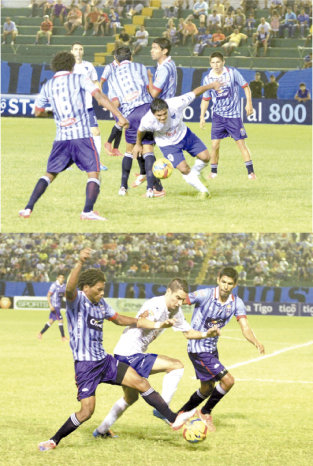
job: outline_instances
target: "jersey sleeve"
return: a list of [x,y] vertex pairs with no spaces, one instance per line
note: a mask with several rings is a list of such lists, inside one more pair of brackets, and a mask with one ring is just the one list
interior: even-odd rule
[[156,77],[153,83],[153,87],[159,90],[160,91],[162,90],[168,78],[169,73],[167,68],[164,66],[162,66],[158,69]]
[[149,131],[153,132],[155,130],[153,122],[152,117],[154,118],[151,111],[150,111],[145,115],[143,116],[140,122],[139,128],[138,129],[140,132]]
[[245,87],[249,84],[247,82],[241,74],[237,69],[233,69],[234,74],[234,78],[235,82],[237,82],[241,87]]
[[190,103],[194,101],[196,97],[194,93],[195,92],[189,92],[180,96],[174,97],[170,99],[166,99],[166,101],[171,109],[174,109],[178,111],[183,111]]
[[90,73],[90,79],[93,81],[98,81],[98,77],[97,72],[94,66],[94,65],[91,64]]
[[56,288],[56,284],[54,283],[50,286],[49,291],[49,293],[53,294],[55,292]]
[[178,331],[185,332],[190,330],[191,329],[191,325],[187,322],[181,309],[174,317],[176,320],[176,321],[172,328],[174,331]]
[[80,75],[80,81],[81,87],[93,95],[96,91],[100,91],[99,90],[98,86],[93,83],[91,79],[83,75]]
[[[210,89],[206,91],[205,91],[202,96],[202,99],[205,100],[210,100],[211,98],[211,91]],[[208,76],[209,75],[206,75],[203,80],[203,85],[206,85],[210,83]]]
[[46,94],[46,86],[44,85],[41,89],[40,93],[37,96],[35,100],[35,108],[38,109],[43,109],[49,105],[50,103],[48,98]]
[[238,320],[242,317],[246,317],[247,314],[246,309],[246,308],[242,299],[237,296],[236,299],[236,309],[234,314],[237,320]]
[[187,304],[194,304],[199,305],[203,303],[208,297],[212,291],[211,289],[207,288],[208,289],[203,289],[197,290],[193,292],[188,294],[187,299]]
[[110,64],[105,66],[101,76],[101,79],[106,82],[109,77],[111,73],[111,66]]
[[114,320],[117,316],[117,312],[104,300],[103,300],[105,315],[104,313],[104,318],[107,320]]

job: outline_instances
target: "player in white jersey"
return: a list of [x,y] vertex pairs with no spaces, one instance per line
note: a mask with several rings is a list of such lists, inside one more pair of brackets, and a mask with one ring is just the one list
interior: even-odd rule
[[65,278],[63,273],[59,273],[56,280],[50,287],[47,296],[47,298],[50,310],[49,320],[48,321],[38,335],[38,339],[42,339],[42,335],[47,331],[56,320],[58,321],[59,328],[61,335],[62,341],[67,341],[67,338],[65,337],[63,323],[63,318],[61,313],[61,309],[62,299],[64,295],[65,291],[65,286],[64,282]]
[[[157,67],[154,78],[150,70],[148,70],[149,84],[149,93],[153,98],[157,98],[165,99],[174,97],[176,93],[177,83],[177,71],[175,63],[170,56],[171,46],[171,42],[165,38],[157,38],[153,40],[151,47],[151,56],[154,61],[157,61]],[[144,169],[140,163],[140,173],[131,187],[136,187],[146,180],[146,175]],[[138,159],[139,162],[142,159]]]
[[[243,336],[258,349],[260,354],[264,354],[264,346],[257,339],[247,320],[245,305],[239,297],[232,294],[233,289],[237,286],[238,274],[236,270],[231,267],[225,267],[219,273],[217,279],[218,286],[214,288],[201,289],[189,294],[186,303],[195,305],[191,323],[193,329],[206,332],[212,327],[223,328],[234,315],[240,326]],[[196,376],[200,381],[200,388],[191,396],[189,400],[180,410],[184,412],[197,407],[208,397],[207,403],[196,413],[207,425],[210,431],[216,430],[212,420],[211,411],[215,406],[234,385],[234,378],[220,362],[217,349],[218,336],[197,341],[188,340],[188,354],[195,370]],[[215,382],[219,382],[216,387]]]
[[97,220],[102,221],[107,220],[92,210],[97,199],[100,189],[100,183],[99,179],[100,165],[99,154],[95,147],[90,128],[89,113],[86,104],[86,94],[90,93],[97,101],[99,105],[108,109],[119,118],[120,126],[128,127],[128,122],[110,101],[89,78],[72,72],[75,64],[75,57],[70,52],[60,52],[53,58],[51,66],[55,73],[53,77],[44,84],[35,102],[35,116],[47,117],[45,107],[52,106],[53,114],[57,129],[56,137],[48,161],[46,174],[39,179],[27,204],[18,214],[24,218],[29,218],[33,210],[35,204],[58,174],[65,170],[74,163],[81,170],[86,172],[88,177],[86,189],[86,199],[84,208],[80,216],[81,220]]
[[[207,165],[210,159],[210,155],[208,150],[202,141],[187,127],[183,121],[183,111],[195,98],[207,90],[212,88],[218,91],[222,84],[216,81],[207,85],[198,87],[192,91],[181,96],[165,100],[161,99],[154,99],[147,114],[141,120],[137,135],[137,140],[132,154],[136,157],[142,152],[142,139],[147,131],[153,132],[156,143],[159,147],[164,155],[182,174],[185,181],[199,191],[199,197],[204,199],[210,196],[208,190],[199,179],[200,173]],[[184,150],[196,159],[192,169],[188,165],[183,153]]]
[[[129,47],[122,46],[117,48],[114,53],[114,57],[119,66],[113,67],[110,75],[108,79],[108,84],[112,101],[116,101],[121,112],[129,122],[129,128],[125,131],[126,149],[122,163],[122,173],[121,186],[118,193],[121,197],[127,195],[128,191],[128,180],[132,166],[133,156],[132,151],[136,141],[137,130],[142,116],[149,110],[151,101],[152,100],[148,90],[149,81],[147,71],[143,64],[132,62],[132,55]],[[159,197],[163,197],[165,193],[159,180],[155,178],[152,172],[152,167],[155,160],[153,134],[147,133],[143,139],[143,147],[142,156],[144,161],[147,178],[147,190],[145,194],[146,198]]]
[[218,81],[223,82],[222,92],[217,93],[212,89],[204,93],[201,103],[200,127],[204,129],[205,119],[205,114],[208,108],[211,98],[213,103],[212,116],[211,139],[212,146],[211,157],[211,173],[208,178],[215,178],[217,175],[219,156],[220,140],[226,137],[232,137],[235,141],[242,155],[248,174],[248,179],[252,180],[256,179],[250,152],[245,142],[247,135],[242,121],[240,115],[240,105],[239,90],[241,86],[245,92],[246,104],[245,108],[247,116],[253,114],[251,91],[248,84],[239,71],[234,68],[226,67],[223,55],[219,52],[213,52],[210,57],[210,63],[211,69],[204,79],[203,84],[206,84]]
[[127,325],[150,329],[157,328],[165,328],[172,325],[171,321],[153,322],[143,317],[135,318],[117,314],[103,298],[104,294],[105,278],[103,273],[98,269],[89,269],[82,271],[83,264],[91,257],[92,249],[86,248],[80,252],[78,261],[73,268],[68,279],[66,287],[67,314],[70,343],[75,364],[75,378],[78,391],[77,399],[81,402],[80,410],[72,414],[57,432],[47,441],[41,442],[38,446],[39,451],[47,451],[55,448],[62,439],[78,428],[81,424],[89,419],[94,412],[96,399],[95,395],[98,384],[103,383],[125,386],[138,391],[147,403],[160,411],[170,423],[173,430],[179,430],[186,420],[194,414],[195,410],[187,413],[177,414],[171,411],[166,403],[162,398],[150,385],[146,379],[142,377],[130,366],[118,360],[106,352],[102,345],[104,320],[109,320],[117,325],[125,326]]
[[[83,60],[84,48],[82,44],[78,42],[72,43],[71,52],[75,59],[75,65],[73,71],[75,73],[84,75],[91,79],[93,83],[97,85],[100,88],[98,80],[97,72],[93,64],[90,62]],[[100,158],[101,150],[101,136],[96,116],[93,107],[91,94],[86,93],[86,104],[88,111],[91,130],[97,151],[98,151]],[[106,166],[100,163],[100,170],[107,170]]]
[[[183,364],[178,360],[167,356],[150,353],[146,353],[148,346],[165,330],[156,328],[149,330],[132,326],[125,329],[114,349],[114,357],[132,367],[143,377],[147,378],[153,374],[167,372],[163,379],[162,398],[169,404],[176,390],[184,371]],[[168,285],[165,295],[150,299],[143,304],[136,317],[139,318],[143,316],[152,322],[164,321],[173,323],[173,331],[180,331],[188,339],[198,340],[219,335],[218,327],[212,327],[206,332],[200,332],[192,329],[190,325],[185,319],[181,306],[187,296],[188,290],[188,283],[184,280],[175,277]],[[124,396],[115,403],[106,417],[93,433],[94,437],[113,435],[110,428],[113,424],[123,413],[127,408],[138,400],[138,390],[123,386]],[[155,409],[152,413],[157,417],[167,420]]]

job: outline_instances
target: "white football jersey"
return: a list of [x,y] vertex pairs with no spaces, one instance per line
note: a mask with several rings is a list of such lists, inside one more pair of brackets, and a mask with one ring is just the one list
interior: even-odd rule
[[192,91],[181,96],[165,99],[168,105],[168,116],[165,123],[160,123],[150,110],[142,117],[139,128],[140,132],[148,131],[153,132],[155,141],[158,146],[161,147],[178,144],[184,137],[187,131],[187,127],[183,122],[183,111],[196,97]]
[[[146,352],[148,345],[160,335],[165,329],[142,329],[135,327],[126,327],[121,336],[114,350],[114,354],[125,356],[128,356],[133,354]],[[170,312],[167,307],[164,294],[163,296],[155,297],[145,302],[139,311],[136,317],[138,317],[147,310],[149,313],[147,319],[156,322],[161,322],[171,318],[175,318],[177,323],[172,327],[174,331],[179,331],[184,332],[190,330],[191,328],[190,324],[186,321],[181,307],[177,311]]]
[[[74,66],[73,73],[78,74],[82,74],[86,76],[94,82],[98,80],[98,77],[97,72],[93,64],[87,61],[82,61],[82,63],[78,64],[76,63]],[[93,107],[92,102],[92,97],[90,93],[86,93],[86,105],[87,109],[89,109]]]

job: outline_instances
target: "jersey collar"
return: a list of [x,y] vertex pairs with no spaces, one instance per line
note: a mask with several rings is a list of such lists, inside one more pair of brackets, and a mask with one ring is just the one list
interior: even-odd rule
[[157,66],[159,67],[163,65],[163,64],[172,60],[171,57],[172,56],[169,56],[164,60],[163,61],[160,65],[159,62]]
[[216,299],[219,303],[223,305],[223,306],[234,301],[235,299],[234,295],[232,294],[230,294],[226,302],[222,303],[219,299],[219,288],[217,285],[214,290],[214,299]]
[[54,78],[70,74],[72,73],[68,71],[58,71],[60,72],[56,72],[53,77]]

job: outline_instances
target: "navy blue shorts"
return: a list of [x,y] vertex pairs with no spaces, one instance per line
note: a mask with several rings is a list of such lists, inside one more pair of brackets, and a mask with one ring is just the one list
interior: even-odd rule
[[88,111],[90,127],[98,127],[98,124],[96,116],[93,108],[89,108]]
[[194,367],[197,379],[204,381],[215,380],[219,380],[228,372],[226,368],[222,365],[218,358],[218,353],[217,351],[213,353],[204,352],[202,353],[187,353]]
[[169,146],[161,147],[160,148],[164,156],[173,164],[174,168],[185,159],[183,152],[183,150],[187,151],[192,157],[196,156],[207,149],[204,143],[188,128],[186,134],[182,140],[178,144]]
[[62,320],[62,317],[60,308],[55,308],[55,311],[51,311],[49,315],[49,319],[52,319],[53,321],[58,320]]
[[84,138],[62,141],[54,141],[51,153],[48,160],[47,169],[47,173],[59,173],[65,170],[74,163],[75,163],[80,170],[88,172],[100,172],[100,165],[99,156],[92,137],[89,138]]
[[98,385],[101,383],[106,383],[114,385],[120,385],[128,368],[127,365],[120,362],[108,353],[105,358],[99,361],[75,361],[75,378],[78,391],[77,398],[78,402],[82,399],[94,396]]
[[236,141],[238,140],[248,138],[241,118],[229,118],[221,117],[220,115],[214,114],[212,119],[211,134],[211,140],[217,140],[222,139],[230,136]]
[[158,355],[150,353],[138,353],[129,356],[125,356],[119,355],[114,354],[114,357],[120,361],[125,363],[134,368],[139,375],[147,379],[149,376],[155,361]]
[[[129,128],[125,132],[125,136],[126,142],[131,144],[135,144],[137,139],[137,132],[140,125],[141,118],[148,112],[150,108],[150,104],[148,103],[140,106],[136,108],[126,117],[129,122]],[[153,145],[154,143],[153,133],[147,131],[142,141],[142,144],[148,144]]]

